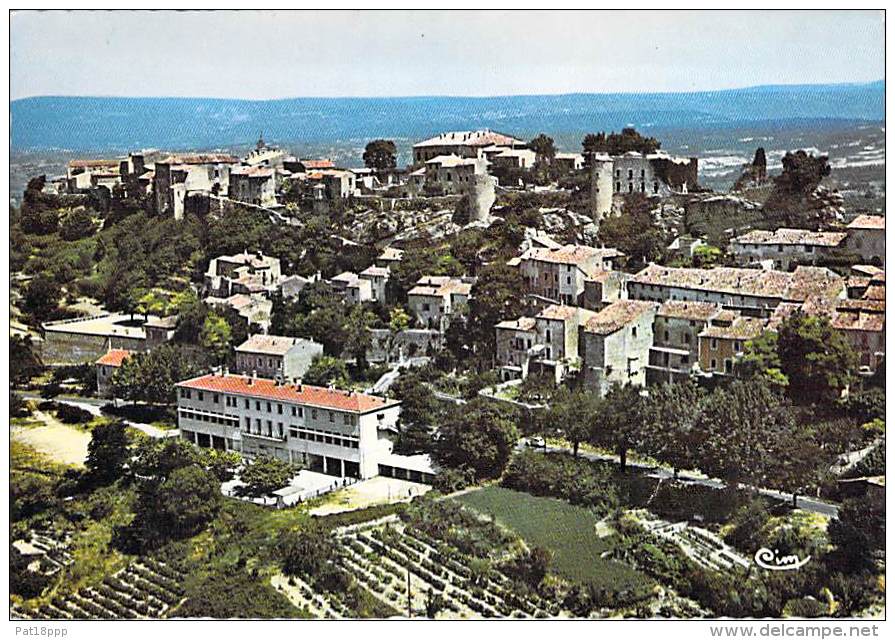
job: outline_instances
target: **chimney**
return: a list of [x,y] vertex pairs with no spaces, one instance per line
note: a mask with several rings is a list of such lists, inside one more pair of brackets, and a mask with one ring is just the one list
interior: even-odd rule
[[254,369],[253,369],[246,383],[250,386],[254,384],[257,374],[256,370]]

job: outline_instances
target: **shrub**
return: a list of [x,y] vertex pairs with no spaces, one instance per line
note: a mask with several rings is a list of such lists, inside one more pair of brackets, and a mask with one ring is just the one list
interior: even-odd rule
[[68,404],[60,403],[56,410],[57,417],[63,422],[67,424],[84,424],[90,422],[94,416],[88,411]]

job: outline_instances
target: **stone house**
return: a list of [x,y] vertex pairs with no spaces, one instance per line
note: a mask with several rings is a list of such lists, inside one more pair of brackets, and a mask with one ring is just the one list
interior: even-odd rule
[[767,319],[740,315],[736,312],[729,310],[723,310],[711,318],[707,325],[699,335],[699,365],[702,372],[713,374],[733,375],[736,362],[743,354],[746,342],[758,337],[767,327]]
[[276,174],[275,169],[260,165],[258,166],[243,166],[233,168],[230,173],[228,197],[233,200],[267,207],[276,205]]
[[640,193],[646,195],[657,195],[665,197],[678,193],[684,193],[698,185],[698,159],[673,157],[662,151],[647,154],[631,151],[619,156],[613,156],[613,171],[614,193],[619,194],[627,194]]
[[568,173],[574,172],[583,169],[585,164],[584,155],[580,153],[571,153],[557,152],[554,156],[552,163],[553,165],[558,167]]
[[68,162],[66,177],[68,193],[80,193],[88,191],[94,186],[93,175],[109,175],[116,176],[120,179],[120,171],[121,159],[75,159]]
[[112,349],[95,361],[96,368],[97,392],[99,397],[107,398],[111,397],[110,392],[111,379],[114,374],[122,365],[124,361],[131,355],[131,351],[123,349]]
[[808,266],[799,266],[792,272],[732,267],[718,267],[710,269],[669,267],[655,264],[650,264],[627,281],[627,292],[630,299],[664,302],[670,300],[681,300],[710,302],[751,315],[768,317],[781,302],[803,302],[809,298],[835,299],[846,297],[845,280],[827,268]]
[[524,317],[499,323],[495,326],[496,342],[496,362],[500,369],[501,378],[507,380],[526,377],[534,371],[550,373],[558,384],[572,370],[580,366],[579,347],[579,330],[591,318],[595,316],[595,312],[582,308],[559,305],[549,305],[533,317]]
[[231,169],[239,165],[239,159],[229,154],[217,153],[205,154],[175,154],[156,160],[155,164],[152,190],[155,196],[156,213],[173,215],[177,220],[183,217],[186,197],[196,194],[227,194],[229,189],[229,178]]
[[[118,313],[112,313],[47,322],[42,325],[41,359],[45,365],[59,365],[93,363],[111,350],[144,351],[160,343],[155,337],[152,343],[147,338],[146,323],[152,324],[163,319],[151,315],[145,316]],[[173,333],[173,329],[159,335],[168,339]]]
[[254,374],[263,377],[288,381],[300,380],[308,370],[314,357],[324,354],[322,345],[309,339],[261,334],[255,334],[235,348],[236,362],[235,373]]
[[721,312],[721,306],[707,302],[679,301],[665,301],[659,308],[656,314],[653,330],[653,344],[650,351],[647,373],[647,381],[651,384],[669,383],[685,380],[699,367],[699,336],[711,320]]
[[359,273],[359,278],[371,281],[371,285],[372,301],[385,304],[386,300],[386,294],[387,284],[390,276],[390,272],[389,268],[372,265]]
[[471,190],[475,182],[475,176],[485,176],[488,172],[488,161],[483,158],[467,158],[454,155],[438,156],[425,162],[425,183],[426,187],[436,187],[446,194],[460,194]]
[[847,238],[845,244],[847,249],[861,256],[864,260],[881,266],[885,266],[885,220],[884,216],[864,215],[859,215],[847,225],[846,230]]
[[786,271],[799,264],[815,264],[821,259],[831,257],[838,248],[842,247],[846,238],[846,232],[817,232],[804,229],[780,228],[774,231],[756,230],[731,239],[728,250],[733,254],[736,264],[746,265],[767,260],[772,261],[775,269]]
[[581,350],[585,384],[603,396],[613,384],[642,386],[646,384],[646,374],[650,350],[653,343],[653,324],[659,304],[635,300],[620,300],[612,303],[589,318],[582,328],[579,345]]
[[373,284],[372,279],[364,278],[355,273],[346,271],[335,276],[329,281],[335,291],[341,294],[349,304],[358,304],[373,300]]
[[461,158],[484,158],[484,148],[506,148],[513,149],[527,147],[525,142],[504,134],[485,129],[484,130],[447,132],[415,144],[413,148],[413,163],[416,168],[439,156],[457,156]]
[[461,279],[444,276],[422,276],[408,293],[407,304],[411,314],[423,328],[436,329],[442,332],[446,330],[452,317],[465,314],[468,305],[472,284]]
[[[560,247],[548,248],[533,246],[524,252],[521,256],[510,261],[509,265],[518,266],[528,292],[552,302],[575,306],[586,306],[596,309],[603,300],[609,301],[620,298],[622,294],[621,279],[608,277],[614,265],[614,261],[623,255],[618,250],[610,248],[598,248],[581,245],[565,245]],[[584,296],[587,281],[592,282],[589,298],[590,304],[585,304]]]
[[280,259],[264,255],[261,251],[251,254],[246,250],[244,253],[218,257],[211,260],[204,277],[204,290],[206,295],[221,298],[226,298],[236,294],[256,295],[255,294],[267,295],[276,291],[282,279]]

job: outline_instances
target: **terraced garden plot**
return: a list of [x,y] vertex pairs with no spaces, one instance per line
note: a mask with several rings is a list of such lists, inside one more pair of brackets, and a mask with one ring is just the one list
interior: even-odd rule
[[572,581],[592,584],[616,591],[637,587],[652,581],[647,576],[621,563],[600,557],[612,547],[609,539],[598,537],[595,529],[598,519],[591,511],[554,498],[540,497],[500,487],[490,486],[458,496],[455,500],[481,513],[491,515],[502,525],[514,531],[528,543],[550,549],[554,555],[552,567],[557,574]]

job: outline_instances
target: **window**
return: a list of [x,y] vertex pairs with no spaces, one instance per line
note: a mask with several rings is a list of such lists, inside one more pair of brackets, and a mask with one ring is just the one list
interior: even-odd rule
[[245,427],[246,431],[249,431],[250,430],[251,422],[251,418],[247,417],[245,417]]
[[201,391],[199,391],[198,394],[198,399],[199,401],[203,401],[204,399],[204,393]]
[[277,407],[278,409],[278,414],[282,415],[283,413],[283,405],[278,403]]
[[713,370],[717,368],[717,363],[716,359],[711,359],[710,362],[710,369]]
[[256,400],[255,405],[256,403],[256,410],[260,411],[261,409],[261,402]]
[[268,413],[272,412],[272,406],[270,402],[266,402],[266,410]]
[[629,169],[628,172],[628,179],[631,180],[633,179],[634,174],[633,170]]
[[710,348],[713,350],[717,350],[718,346],[718,342],[716,338],[712,338],[710,342]]
[[217,394],[213,394],[213,403],[218,404],[219,402],[219,395]]
[[617,181],[615,184],[615,191],[617,192],[621,191],[621,182]]
[[631,332],[632,336],[635,337],[637,336],[637,327],[632,327]]
[[331,411],[329,411],[328,414],[328,418],[330,423],[334,423],[335,421],[335,414]]
[[268,367],[273,369],[274,363],[273,359],[269,359],[268,362]]
[[312,411],[311,415],[312,419],[316,420],[318,417],[318,411],[315,407]]
[[741,349],[741,342],[739,341],[734,341],[734,350],[735,352],[739,352]]
[[665,342],[669,342],[670,340],[670,335],[668,330],[664,331],[664,338]]
[[297,407],[293,406],[291,408],[291,412],[292,416],[296,416],[297,414]]

